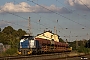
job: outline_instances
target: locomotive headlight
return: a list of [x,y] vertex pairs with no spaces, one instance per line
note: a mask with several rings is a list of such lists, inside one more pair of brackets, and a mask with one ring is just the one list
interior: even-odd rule
[[19,50],[18,53],[19,54],[21,55],[21,52]]
[[28,52],[28,54],[32,54],[32,50]]

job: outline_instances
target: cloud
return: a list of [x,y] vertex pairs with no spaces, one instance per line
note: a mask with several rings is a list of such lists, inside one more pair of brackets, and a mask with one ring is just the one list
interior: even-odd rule
[[86,11],[90,11],[90,0],[67,0],[67,3],[71,6],[77,9]]
[[[43,7],[40,7],[41,6],[35,5],[35,6],[31,6],[31,5],[29,5],[28,3],[25,2],[22,2],[18,4],[15,4],[11,2],[10,3],[6,3],[5,5],[2,6],[0,6],[0,11],[2,13],[2,12],[37,12],[37,13],[51,13],[53,11],[53,12],[59,12],[59,13],[71,13],[67,10],[65,8],[62,7],[60,8],[60,7],[56,7],[55,5],[45,6],[45,5],[42,5]],[[43,8],[44,7],[44,8]]]

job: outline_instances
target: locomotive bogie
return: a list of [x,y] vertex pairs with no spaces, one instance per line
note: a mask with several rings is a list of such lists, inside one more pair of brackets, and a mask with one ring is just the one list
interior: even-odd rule
[[18,52],[19,55],[28,55],[32,54],[32,49],[22,48],[20,48]]

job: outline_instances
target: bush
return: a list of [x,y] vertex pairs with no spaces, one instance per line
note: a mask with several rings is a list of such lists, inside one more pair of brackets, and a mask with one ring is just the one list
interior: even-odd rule
[[11,48],[7,50],[2,54],[5,56],[9,56],[13,55],[17,53],[17,48]]
[[90,49],[88,48],[83,47],[79,47],[78,50],[78,52],[82,53],[86,53],[86,54],[90,52]]

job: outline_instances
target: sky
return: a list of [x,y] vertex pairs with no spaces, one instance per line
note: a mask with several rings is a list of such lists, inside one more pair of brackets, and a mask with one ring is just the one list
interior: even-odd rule
[[30,16],[30,23],[32,35],[36,36],[36,35],[41,33],[45,30],[50,30],[54,32],[52,33],[56,33],[54,31],[54,26],[57,31],[57,33],[61,38],[65,40],[66,39],[68,39],[68,41],[81,40],[85,39],[89,39],[90,35],[90,22],[89,24],[90,20],[89,21],[90,17],[90,0],[86,1],[88,0],[4,0],[0,1],[0,28],[2,28],[2,29],[6,27],[7,26],[12,26],[15,30],[16,28],[16,30],[20,28],[28,32],[28,20]]

